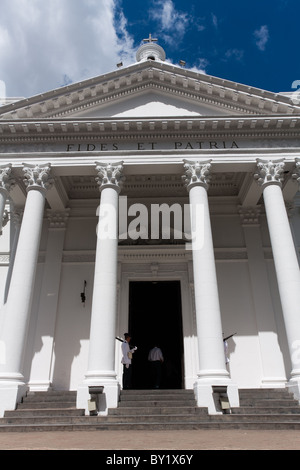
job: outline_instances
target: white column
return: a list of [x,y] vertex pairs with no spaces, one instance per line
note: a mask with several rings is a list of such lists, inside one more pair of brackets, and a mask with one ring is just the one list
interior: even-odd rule
[[0,334],[0,345],[2,352],[0,360],[0,416],[7,409],[14,409],[16,404],[26,391],[26,386],[23,375],[23,360],[34,285],[36,266],[39,250],[41,232],[43,219],[46,190],[51,187],[53,181],[50,175],[50,164],[45,165],[26,165],[23,169],[28,193],[26,201],[22,224],[14,264],[7,301],[4,307],[4,320]]
[[257,159],[257,164],[258,172],[254,175],[263,190],[263,195],[274,262],[282,308],[291,360],[292,368],[290,379],[288,386],[295,395],[300,401],[300,323],[299,319],[300,293],[300,271],[292,235],[281,188],[284,168],[284,163],[283,159],[270,161],[271,160]]
[[118,245],[118,205],[120,186],[122,179],[122,162],[111,164],[97,163],[96,169],[98,173],[97,181],[100,188],[101,196],[99,210],[99,222],[97,228],[97,240],[93,296],[92,304],[88,370],[83,384],[79,387],[77,395],[77,406],[87,410],[89,396],[88,387],[95,385],[104,386],[104,393],[100,396],[100,414],[106,414],[108,408],[118,407],[119,385],[116,377],[115,364],[115,337],[117,302],[117,267]]
[[37,317],[34,321],[36,327],[33,344],[33,350],[34,354],[31,367],[29,386],[31,391],[46,391],[51,389],[51,366],[53,359],[53,346],[55,334],[56,318],[60,284],[61,271],[63,250],[66,226],[69,214],[69,210],[62,211],[48,210],[47,214],[49,222],[48,235],[44,268]]
[[5,209],[6,200],[8,199],[10,190],[14,187],[15,183],[15,180],[12,175],[12,167],[11,163],[6,165],[1,165],[0,168],[0,234],[2,234],[3,222],[3,220]]
[[184,160],[185,175],[184,179],[188,189],[191,215],[193,269],[195,302],[199,358],[199,368],[198,379],[194,387],[198,406],[207,406],[211,414],[217,412],[213,399],[212,386],[226,386],[232,406],[238,406],[238,394],[237,387],[233,385],[226,369],[225,362],[223,339],[219,298],[213,245],[209,209],[207,192],[209,184],[209,177],[211,166],[210,161],[196,162]]
[[264,257],[259,220],[261,207],[255,206],[253,207],[240,207],[239,212],[241,217],[248,257],[248,263],[253,302],[255,314],[261,356],[262,370],[263,374],[262,379],[261,386],[266,388],[275,387],[284,387],[286,382],[285,370],[282,353],[279,346],[277,329],[272,301],[266,264]]

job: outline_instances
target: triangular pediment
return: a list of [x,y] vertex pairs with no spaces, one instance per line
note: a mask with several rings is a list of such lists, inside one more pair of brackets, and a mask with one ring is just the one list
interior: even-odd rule
[[27,99],[0,108],[0,119],[13,120],[17,119],[70,118],[105,118],[109,117],[132,118],[142,117],[211,116],[232,116],[286,114],[300,114],[300,107],[294,104],[290,97],[258,89],[188,70],[162,62],[148,60],[122,69],[72,85],[64,87]]
[[76,113],[72,113],[72,117],[89,118],[115,117],[122,118],[154,117],[158,118],[161,117],[208,116],[227,115],[228,111],[216,105],[207,105],[204,103],[181,98],[175,96],[170,93],[164,93],[153,91],[132,94],[130,97],[106,104],[87,108]]

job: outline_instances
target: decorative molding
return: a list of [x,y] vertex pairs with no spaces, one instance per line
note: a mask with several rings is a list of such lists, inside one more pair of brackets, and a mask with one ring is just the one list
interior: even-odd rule
[[[192,250],[186,250],[185,245],[175,246],[170,245],[168,246],[161,246],[129,247],[131,248],[119,246],[118,251],[118,262],[123,264],[132,263],[141,264],[150,263],[150,273],[155,273],[159,271],[159,263],[175,263],[173,262],[187,263],[192,260]],[[214,252],[216,261],[226,261],[230,262],[243,261],[248,261],[247,252],[246,248],[215,248]],[[94,265],[96,253],[92,250],[80,250],[76,251],[64,251],[62,263],[90,263]]]
[[184,164],[185,174],[182,178],[184,182],[187,187],[188,191],[194,186],[198,185],[203,187],[207,190],[209,186],[211,165],[211,160],[206,161],[196,162],[184,160]]
[[12,164],[9,164],[5,165],[1,165],[0,168],[0,190],[4,190],[5,191],[7,195],[14,187],[16,183],[16,182],[12,174]]
[[38,122],[27,119],[22,119],[15,121],[0,120],[0,134],[2,143],[25,142],[63,142],[72,140],[78,142],[87,139],[91,141],[103,141],[143,139],[180,139],[184,138],[195,139],[203,138],[210,139],[223,138],[225,133],[228,138],[249,138],[256,137],[276,139],[286,137],[292,137],[299,138],[300,117],[296,116],[259,116],[255,117],[217,116],[213,117],[207,116],[187,116],[183,118],[179,117],[146,119],[128,118],[84,118],[59,120],[53,119],[46,119]]
[[238,211],[241,219],[242,225],[243,226],[251,226],[260,225],[259,223],[259,219],[261,212],[261,206],[259,205],[260,206],[247,207],[239,206],[239,207]]
[[273,160],[269,160],[257,159],[257,167],[258,173],[254,173],[254,178],[260,186],[264,187],[270,184],[276,184],[281,186],[284,178],[284,174],[283,176],[285,166],[284,159]]
[[124,176],[122,175],[123,169],[123,163],[121,160],[120,162],[110,163],[106,163],[96,162],[96,169],[98,176],[96,177],[96,181],[99,187],[100,191],[107,187],[113,187],[120,191],[122,184],[124,180]]
[[52,229],[65,229],[67,225],[67,223],[69,216],[70,209],[67,209],[63,211],[59,211],[48,209],[47,211],[47,215],[49,222],[49,228]]
[[27,191],[33,189],[39,189],[45,191],[51,189],[54,183],[54,179],[51,176],[51,164],[50,163],[46,164],[39,165],[31,164],[23,164],[24,181]]
[[300,159],[298,158],[296,158],[296,163],[294,171],[293,175],[292,173],[292,178],[298,182],[299,186],[299,191],[300,189]]

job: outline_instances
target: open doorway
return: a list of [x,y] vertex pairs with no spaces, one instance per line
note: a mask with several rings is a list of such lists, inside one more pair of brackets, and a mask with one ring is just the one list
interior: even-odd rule
[[164,357],[164,361],[162,371],[161,388],[168,389],[177,389],[183,387],[183,343],[181,298],[180,281],[160,281],[156,282],[142,281],[134,282],[130,282],[129,289],[129,330],[132,336],[132,344],[138,348],[133,357],[132,366],[133,377],[132,378],[133,388],[138,389],[147,389],[152,387],[148,359],[149,350],[153,347],[155,342],[162,350]]

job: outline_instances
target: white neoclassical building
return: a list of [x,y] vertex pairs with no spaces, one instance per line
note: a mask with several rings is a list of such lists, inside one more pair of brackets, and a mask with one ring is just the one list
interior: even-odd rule
[[[299,261],[300,229],[300,106],[293,96],[273,93],[185,69],[166,62],[164,50],[153,40],[148,40],[138,49],[136,63],[97,77],[2,106],[0,110],[0,208],[1,214],[0,261],[0,415],[15,406],[28,391],[77,390],[77,406],[88,410],[89,386],[104,386],[100,412],[105,414],[108,408],[117,407],[122,381],[121,343],[115,339],[129,330],[136,347],[132,367],[134,388],[150,388],[147,355],[153,341],[158,341],[165,358],[162,382],[164,388],[194,389],[198,404],[216,412],[211,394],[214,386],[226,387],[231,406],[239,406],[239,389],[286,387],[300,400],[300,284]],[[233,335],[228,341],[229,364],[225,364],[223,337]]]

